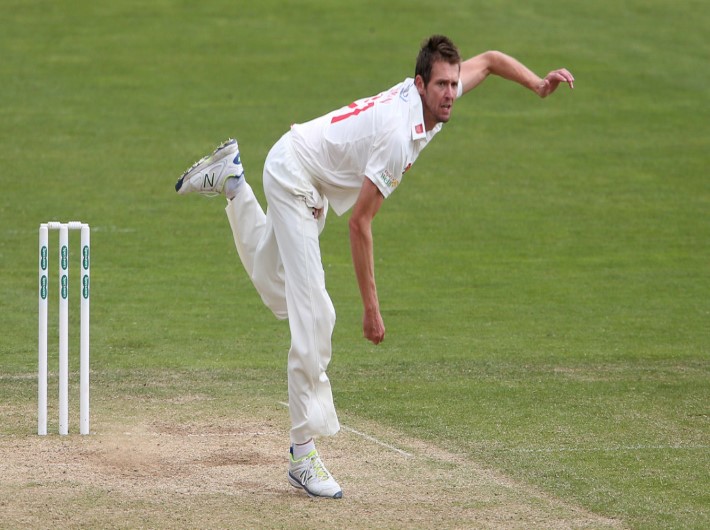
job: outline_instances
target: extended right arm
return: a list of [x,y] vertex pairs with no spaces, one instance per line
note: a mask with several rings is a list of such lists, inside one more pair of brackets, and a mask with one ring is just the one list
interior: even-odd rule
[[574,85],[574,78],[570,72],[563,68],[551,71],[545,78],[541,78],[516,59],[499,51],[487,51],[462,62],[460,76],[464,94],[481,84],[490,74],[496,75],[515,82],[533,91],[543,98],[555,91],[560,83],[567,83],[572,89]]

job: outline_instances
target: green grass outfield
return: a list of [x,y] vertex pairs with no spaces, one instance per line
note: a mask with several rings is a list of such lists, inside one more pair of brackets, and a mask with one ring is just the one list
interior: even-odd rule
[[[707,528],[710,524],[710,155],[709,12],[702,1],[634,1],[350,2],[338,8],[323,0],[290,2],[86,1],[65,2],[2,0],[0,42],[0,256],[2,335],[0,354],[0,445],[35,433],[37,227],[41,221],[79,219],[92,225],[92,368],[100,380],[189,373],[189,380],[226,380],[274,401],[285,399],[286,325],[272,319],[239,266],[221,201],[175,195],[172,184],[185,168],[228,136],[238,137],[248,178],[261,198],[260,173],[265,153],[289,125],[387,88],[410,74],[421,38],[437,31],[451,36],[465,56],[496,48],[516,56],[540,74],[562,65],[575,73],[576,87],[543,99],[494,77],[456,104],[454,116],[378,214],[375,225],[376,273],[388,339],[377,348],[361,339],[361,306],[350,260],[346,218],[331,217],[321,240],[327,281],[338,315],[330,373],[339,410],[348,417],[378,424],[461,453],[487,467],[632,528]],[[121,417],[119,392],[110,411]],[[94,384],[92,399],[102,400],[102,387]]]

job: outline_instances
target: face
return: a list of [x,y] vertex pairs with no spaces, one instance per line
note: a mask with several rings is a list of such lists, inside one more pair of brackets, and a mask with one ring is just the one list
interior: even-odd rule
[[449,121],[454,101],[456,97],[459,81],[460,65],[456,64],[452,65],[444,61],[437,61],[432,66],[431,79],[426,87],[421,76],[417,76],[415,82],[423,103],[423,112],[426,129],[430,130],[438,123],[445,123]]

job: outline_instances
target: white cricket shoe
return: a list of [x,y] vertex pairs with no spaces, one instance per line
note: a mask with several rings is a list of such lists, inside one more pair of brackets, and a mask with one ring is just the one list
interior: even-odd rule
[[317,450],[313,449],[309,454],[298,460],[294,460],[293,453],[291,449],[289,456],[290,463],[288,475],[289,482],[293,487],[305,490],[308,495],[312,497],[324,497],[337,499],[342,498],[342,490],[325,466],[319,456]]
[[204,157],[183,173],[174,187],[179,194],[186,194],[195,192],[210,196],[218,195],[223,192],[226,180],[231,177],[243,178],[244,174],[237,141],[233,139],[229,139],[222,144],[210,155]]

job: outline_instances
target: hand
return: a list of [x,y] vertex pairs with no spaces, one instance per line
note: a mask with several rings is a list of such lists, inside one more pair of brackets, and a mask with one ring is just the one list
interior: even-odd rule
[[375,311],[365,312],[363,319],[363,329],[364,337],[376,345],[382,342],[385,336],[385,327],[379,310]]
[[562,68],[551,72],[546,76],[536,88],[537,94],[542,98],[544,98],[556,90],[560,83],[567,83],[572,90],[574,87],[574,76],[566,69]]
[[313,207],[312,212],[314,219],[319,219],[322,214],[323,214],[324,208],[314,208]]

